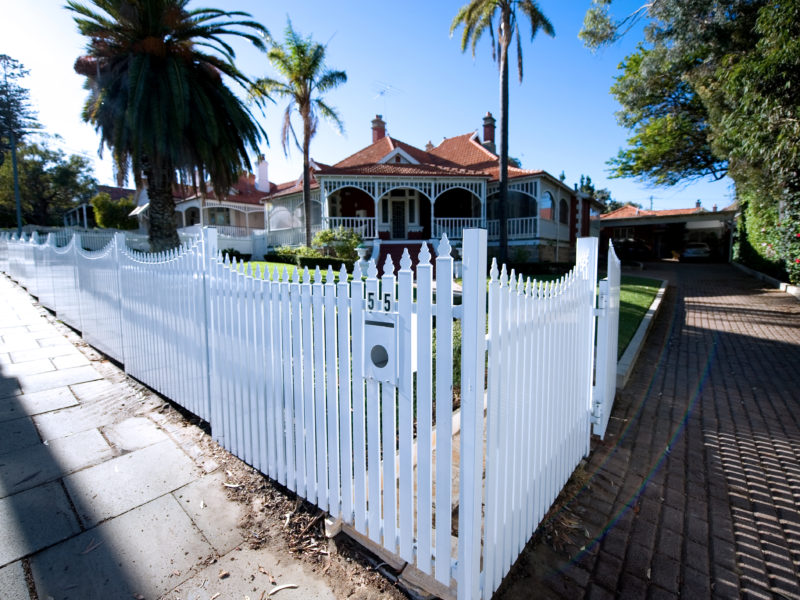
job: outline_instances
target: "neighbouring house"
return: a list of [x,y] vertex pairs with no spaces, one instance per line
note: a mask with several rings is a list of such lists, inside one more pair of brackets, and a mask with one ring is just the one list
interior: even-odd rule
[[629,204],[599,217],[602,248],[610,239],[618,246],[638,244],[639,258],[671,258],[679,256],[687,244],[693,242],[703,242],[708,244],[714,257],[721,260],[729,260],[731,240],[737,209],[735,204],[718,211],[716,204],[711,211],[704,209],[699,199],[694,208],[661,210],[646,210]]
[[[372,144],[332,165],[315,161],[311,163],[312,230],[342,227],[355,230],[381,250],[372,256],[382,256],[394,245],[394,255],[403,247],[418,248],[421,240],[433,241],[445,234],[458,245],[465,228],[487,228],[490,246],[499,245],[498,192],[499,161],[495,146],[495,119],[488,112],[483,121],[483,141],[476,132],[445,139],[436,147],[429,142],[423,150],[387,135],[386,123],[379,114],[372,121]],[[528,170],[509,166],[509,191],[507,204],[508,238],[512,260],[567,262],[573,259],[576,237],[590,235],[590,218],[599,205],[543,170]],[[304,242],[304,221],[301,177],[293,181],[274,186],[267,202],[266,225],[269,246]]]
[[[206,192],[201,192],[196,186],[176,185],[174,191],[176,226],[180,229],[196,226],[213,226],[223,235],[238,237],[247,237],[254,232],[263,232],[265,228],[264,200],[275,186],[268,181],[268,164],[262,155],[257,162],[257,174],[243,173],[235,185],[228,190],[226,195],[219,197],[213,189],[209,187]],[[147,230],[149,200],[147,196],[147,189],[142,189],[137,208],[131,212],[131,216],[138,216],[142,230]]]

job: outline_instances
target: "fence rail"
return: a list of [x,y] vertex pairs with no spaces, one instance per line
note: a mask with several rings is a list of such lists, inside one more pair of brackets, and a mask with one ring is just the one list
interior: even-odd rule
[[[172,251],[153,255],[130,250],[121,235],[96,253],[83,249],[79,235],[60,248],[52,235],[43,244],[35,235],[22,240],[0,234],[0,268],[27,288],[89,342],[124,364],[125,371],[209,422],[213,437],[228,450],[402,559],[459,598],[490,598],[572,471],[588,450],[593,406],[594,354],[597,240],[579,239],[576,268],[556,283],[530,282],[494,265],[486,284],[487,233],[483,230],[464,231],[462,306],[453,306],[453,262],[447,237],[441,239],[435,259],[423,243],[415,270],[406,250],[396,272],[390,257],[380,271],[372,261],[364,274],[357,265],[349,282],[347,271],[305,272],[245,272],[240,264],[221,259],[216,231],[205,228],[201,236]],[[596,361],[608,368],[604,355],[617,347],[601,331],[610,325],[602,320]],[[453,387],[460,388],[460,430],[454,429]],[[451,545],[452,514],[458,507],[457,545]],[[461,353],[454,351],[454,331],[461,322]]]

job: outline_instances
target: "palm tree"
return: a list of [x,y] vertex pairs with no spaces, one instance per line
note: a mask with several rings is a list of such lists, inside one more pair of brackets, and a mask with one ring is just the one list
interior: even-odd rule
[[[256,80],[250,92],[254,98],[284,97],[289,101],[284,113],[282,132],[282,148],[287,155],[292,139],[303,154],[303,199],[306,245],[310,247],[312,242],[311,225],[310,167],[309,149],[311,140],[317,131],[318,114],[331,120],[341,132],[343,125],[336,111],[320,97],[348,80],[345,71],[330,70],[325,67],[326,46],[313,42],[310,37],[303,38],[293,28],[290,20],[286,27],[284,44],[273,43],[268,52],[268,59],[284,79],[263,78]],[[295,111],[300,115],[302,122],[302,143],[298,137],[291,120]]]
[[[555,33],[552,24],[540,10],[535,0],[472,0],[459,10],[451,25],[450,34],[463,25],[461,44],[462,53],[470,45],[474,58],[476,45],[484,33],[488,32],[491,38],[493,59],[498,61],[500,74],[500,124],[501,132],[499,148],[500,173],[499,180],[498,216],[500,221],[500,257],[504,262],[508,255],[507,220],[506,206],[508,190],[509,77],[508,56],[512,38],[516,38],[517,62],[519,81],[523,79],[523,65],[521,40],[518,16],[520,13],[529,19],[531,27],[531,41],[540,29],[552,37]],[[497,37],[495,40],[494,21],[496,10],[500,10],[497,26]]]
[[204,192],[206,174],[218,196],[224,196],[243,170],[250,168],[247,148],[257,149],[259,142],[266,137],[247,107],[226,85],[223,76],[247,89],[251,83],[234,65],[235,52],[223,38],[229,36],[245,38],[261,50],[265,48],[266,28],[249,19],[250,14],[203,8],[187,9],[188,0],[91,0],[92,7],[82,5],[76,0],[68,0],[67,8],[75,13],[74,19],[80,32],[88,38],[87,55],[76,60],[75,71],[86,77],[89,94],[83,110],[83,120],[93,124],[101,136],[101,147],[108,146],[113,153],[118,179],[123,182],[130,168],[137,183],[144,177],[148,187],[151,251],[160,251],[179,245],[176,229],[173,190],[179,174],[186,181],[196,181]]

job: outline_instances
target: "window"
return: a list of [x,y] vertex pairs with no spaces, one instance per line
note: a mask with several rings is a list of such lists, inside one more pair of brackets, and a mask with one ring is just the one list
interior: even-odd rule
[[567,201],[565,199],[561,199],[559,205],[559,222],[562,224],[569,224],[569,210]]
[[540,218],[548,220],[554,220],[554,202],[552,196],[549,192],[545,192],[542,197],[539,209],[539,214]]

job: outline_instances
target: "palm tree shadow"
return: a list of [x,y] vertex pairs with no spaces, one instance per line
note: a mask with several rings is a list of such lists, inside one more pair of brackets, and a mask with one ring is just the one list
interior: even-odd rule
[[91,513],[91,507],[81,506],[81,500],[70,496],[62,479],[81,466],[74,458],[80,451],[80,438],[73,436],[48,442],[41,439],[32,418],[37,411],[30,396],[25,396],[19,380],[6,374],[0,361],[0,569],[12,565],[11,572],[25,573],[30,583],[14,580],[15,589],[24,590],[27,585],[34,586],[37,597],[64,600],[95,598],[129,598],[136,592],[131,575],[101,525],[87,529],[78,515]]

